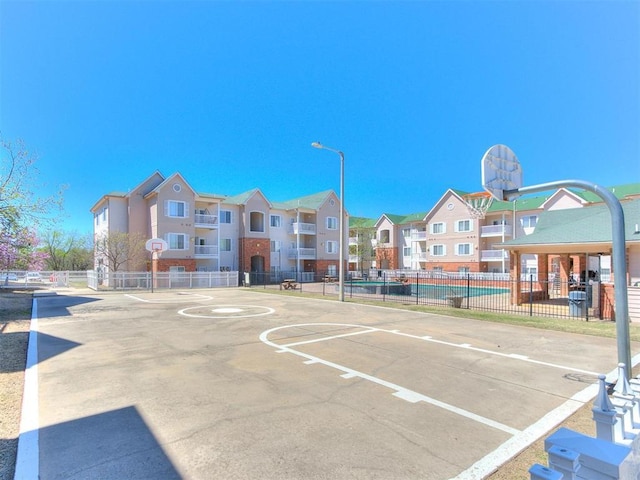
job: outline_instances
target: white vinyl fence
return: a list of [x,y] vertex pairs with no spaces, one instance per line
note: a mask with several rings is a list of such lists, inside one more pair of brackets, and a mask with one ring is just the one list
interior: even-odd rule
[[154,273],[148,272],[105,272],[87,271],[87,287],[97,290],[136,290],[202,288],[236,287],[239,285],[238,272],[158,272]]

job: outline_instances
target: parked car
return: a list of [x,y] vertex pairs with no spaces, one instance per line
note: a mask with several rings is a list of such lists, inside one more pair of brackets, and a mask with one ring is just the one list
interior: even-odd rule
[[14,273],[3,273],[5,274],[0,274],[0,281],[4,282],[9,281],[17,281],[18,279],[17,275]]
[[28,272],[25,276],[25,282],[28,283],[38,282],[42,282],[42,278],[39,272]]

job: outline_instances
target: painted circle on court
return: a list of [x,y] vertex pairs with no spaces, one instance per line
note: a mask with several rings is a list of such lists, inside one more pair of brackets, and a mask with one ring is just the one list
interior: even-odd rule
[[187,317],[219,319],[224,318],[244,318],[262,316],[271,314],[276,311],[269,307],[250,305],[219,305],[214,308],[210,305],[206,306],[201,306],[189,307],[179,311],[178,313]]

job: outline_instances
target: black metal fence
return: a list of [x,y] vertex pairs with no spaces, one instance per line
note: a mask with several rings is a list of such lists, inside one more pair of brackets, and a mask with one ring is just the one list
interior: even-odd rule
[[[439,272],[404,272],[373,271],[364,273],[346,272],[344,282],[344,298],[357,298],[406,304],[440,306],[535,316],[579,318],[586,320],[610,319],[611,301],[605,294],[605,290],[599,282],[580,283],[538,279],[534,276],[524,277],[519,283],[503,274],[447,274]],[[324,295],[338,295],[340,288],[337,275],[332,273],[300,272],[246,272],[243,284],[248,287],[285,289],[294,292],[306,292]]]

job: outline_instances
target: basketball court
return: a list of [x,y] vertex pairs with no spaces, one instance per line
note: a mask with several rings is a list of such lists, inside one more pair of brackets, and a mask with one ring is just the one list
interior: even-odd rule
[[66,479],[80,478],[299,479],[353,478],[374,479],[480,479],[596,395],[596,374],[616,371],[616,340],[582,336],[348,303],[269,294],[245,289],[209,289],[205,290],[38,296],[29,355],[17,478]]

